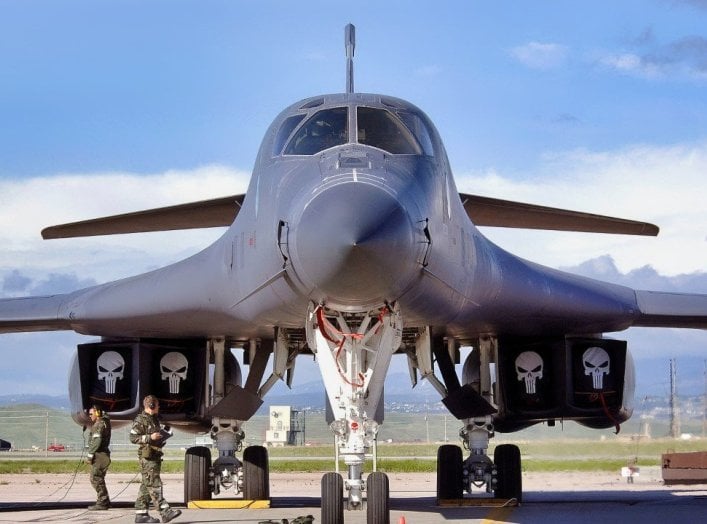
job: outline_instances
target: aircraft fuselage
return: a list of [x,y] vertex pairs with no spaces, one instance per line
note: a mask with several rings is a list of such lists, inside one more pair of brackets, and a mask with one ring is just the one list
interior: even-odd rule
[[[439,134],[423,112],[403,100],[364,94],[342,94],[304,100],[286,109],[272,124],[263,141],[243,206],[231,228],[213,245],[185,261],[133,278],[81,292],[65,306],[76,330],[93,335],[254,337],[275,326],[297,328],[303,325],[303,314],[309,301],[346,312],[364,312],[398,301],[406,326],[436,326],[462,339],[480,332],[502,331],[522,335],[538,333],[584,333],[622,329],[629,325],[636,310],[633,290],[563,273],[521,260],[488,241],[470,221],[459,198]],[[153,289],[153,302],[135,304],[129,298],[144,288]],[[386,118],[390,122],[386,137],[371,136]],[[309,126],[322,134],[338,126],[338,135],[328,143]],[[148,310],[160,310],[160,319],[149,317]],[[418,132],[412,134],[402,127],[402,120]],[[294,119],[299,127],[287,126]],[[104,299],[106,315],[101,314]]]

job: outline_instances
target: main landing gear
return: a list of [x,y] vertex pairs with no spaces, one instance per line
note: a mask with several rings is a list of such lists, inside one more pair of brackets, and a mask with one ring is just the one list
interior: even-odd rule
[[[464,493],[471,494],[473,489],[483,489],[496,498],[510,500],[520,503],[522,499],[522,479],[520,450],[516,445],[505,444],[497,446],[494,451],[493,460],[487,454],[490,438],[494,436],[493,414],[498,411],[494,403],[494,385],[492,381],[490,364],[498,362],[497,339],[490,336],[480,338],[475,345],[474,351],[468,356],[463,368],[463,387],[459,383],[451,356],[456,347],[453,340],[446,341],[446,346],[432,340],[428,332],[422,332],[418,338],[415,359],[419,369],[443,397],[443,402],[457,418],[464,420],[464,426],[460,432],[463,448],[469,451],[469,456],[463,460],[461,447],[454,445],[443,445],[438,449],[437,464],[437,501],[462,499]],[[433,374],[432,363],[428,356],[433,354],[437,357],[437,363],[446,384],[442,384]]]
[[[208,500],[222,491],[232,491],[235,496],[242,494],[244,500],[266,500],[270,499],[269,478],[269,461],[267,449],[262,446],[250,446],[243,449],[244,433],[241,428],[242,421],[250,418],[261,404],[260,396],[249,392],[240,387],[240,369],[235,359],[226,349],[225,338],[219,337],[208,340],[207,350],[213,358],[214,365],[212,402],[208,407],[211,418],[211,428],[210,435],[218,452],[218,457],[212,462],[211,450],[204,446],[191,447],[186,451],[184,467],[184,503],[199,500]],[[288,355],[285,347],[275,346],[274,373],[282,375],[288,363]],[[259,368],[252,381],[259,384],[265,366],[254,366]],[[262,351],[257,358],[267,359],[270,352]],[[235,454],[243,450],[241,462]],[[256,355],[255,340],[250,351]]]
[[211,500],[212,494],[218,495],[222,489],[227,490],[233,490],[235,496],[242,493],[244,500],[266,500],[270,499],[269,488],[269,463],[267,449],[262,446],[248,446],[243,452],[242,462],[235,455],[235,450],[240,449],[240,439],[233,449],[219,449],[220,455],[212,464],[210,449],[204,446],[197,446],[189,448],[185,453],[184,484],[184,502],[199,500]]
[[465,492],[471,495],[473,489],[484,489],[497,499],[512,500],[519,504],[522,500],[522,479],[520,450],[516,445],[504,444],[495,447],[493,461],[487,455],[489,432],[493,429],[486,417],[481,419],[467,421],[467,426],[460,432],[465,448],[471,452],[466,459],[462,459],[462,449],[455,445],[443,445],[438,449],[437,464],[437,501],[458,500],[463,498]]

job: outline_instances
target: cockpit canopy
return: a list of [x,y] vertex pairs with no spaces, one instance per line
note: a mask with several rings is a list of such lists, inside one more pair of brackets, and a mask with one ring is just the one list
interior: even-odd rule
[[[304,113],[293,115],[285,119],[278,130],[273,145],[273,155],[314,155],[329,148],[350,143],[355,143],[374,147],[395,155],[419,155],[434,156],[431,133],[423,119],[417,113],[406,111],[393,111],[382,108],[363,105],[346,105],[324,108],[314,113]],[[303,107],[308,109],[312,107],[310,103]]]
[[[288,143],[284,151],[284,155],[312,155],[331,147],[348,143],[348,107],[338,107],[319,111],[309,118],[296,132]],[[298,115],[286,121],[285,126],[292,119],[301,119],[302,115]]]

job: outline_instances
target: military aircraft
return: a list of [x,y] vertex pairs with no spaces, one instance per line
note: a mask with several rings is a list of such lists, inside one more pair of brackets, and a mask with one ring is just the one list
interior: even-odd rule
[[[185,500],[206,499],[226,489],[249,499],[269,498],[268,453],[262,445],[243,448],[243,423],[252,417],[273,385],[281,379],[290,385],[298,356],[314,354],[322,374],[329,405],[328,418],[347,477],[333,471],[322,476],[322,521],[343,523],[344,510],[366,510],[369,522],[389,522],[389,483],[385,473],[362,474],[383,419],[384,380],[393,354],[406,355],[412,384],[424,378],[434,386],[447,409],[463,423],[461,446],[443,444],[438,451],[437,494],[440,499],[459,499],[479,489],[500,498],[522,499],[521,457],[517,445],[499,445],[488,457],[489,440],[496,431],[512,432],[537,423],[571,419],[592,428],[616,427],[631,416],[635,369],[626,343],[601,336],[633,326],[707,328],[707,295],[639,291],[551,269],[514,256],[485,238],[478,227],[493,226],[656,236],[659,228],[648,223],[458,193],[439,132],[420,108],[392,96],[355,92],[353,71],[354,27],[345,27],[346,91],[303,99],[280,112],[264,136],[246,194],[54,226],[42,231],[45,239],[209,227],[227,227],[220,239],[186,260],[146,273],[60,295],[0,300],[0,332],[71,330],[101,339],[78,345],[69,383],[73,418],[85,425],[87,407],[99,401],[116,421],[133,419],[147,393],[160,397],[164,421],[182,429],[210,433],[218,452],[217,459],[203,445],[188,449],[185,458]],[[455,369],[462,347],[472,347],[459,377]],[[234,351],[242,351],[248,371],[244,381]]]

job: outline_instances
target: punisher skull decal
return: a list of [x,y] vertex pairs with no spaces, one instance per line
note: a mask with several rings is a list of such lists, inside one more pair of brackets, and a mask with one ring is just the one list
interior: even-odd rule
[[584,352],[582,360],[584,368],[584,372],[587,376],[592,375],[593,387],[596,390],[603,390],[603,376],[610,374],[610,358],[608,353],[603,349],[599,347],[590,347]]
[[543,361],[539,354],[533,351],[526,351],[519,354],[515,361],[515,366],[517,374],[517,380],[525,382],[525,392],[530,395],[536,393],[536,381],[542,379],[543,375]]
[[98,376],[98,381],[103,380],[105,383],[104,389],[107,394],[115,394],[116,384],[116,380],[123,380],[124,374],[125,362],[121,354],[115,351],[104,351],[99,357],[96,364]]
[[161,379],[169,381],[169,392],[172,394],[177,394],[179,393],[181,381],[186,380],[188,367],[188,361],[182,353],[176,352],[169,352],[164,355],[160,361]]

